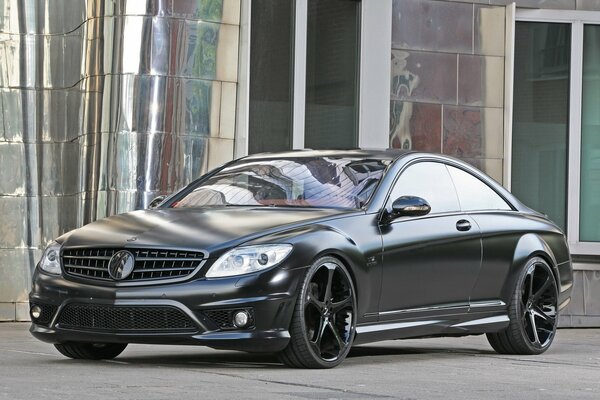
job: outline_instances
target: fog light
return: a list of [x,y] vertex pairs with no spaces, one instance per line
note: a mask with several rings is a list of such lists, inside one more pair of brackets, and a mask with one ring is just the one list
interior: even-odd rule
[[240,311],[236,311],[234,314],[233,320],[234,324],[237,328],[243,328],[247,326],[250,320],[250,319],[249,315],[247,311],[242,310]]
[[40,307],[36,305],[34,305],[30,310],[30,314],[33,319],[38,319],[41,315],[42,311]]

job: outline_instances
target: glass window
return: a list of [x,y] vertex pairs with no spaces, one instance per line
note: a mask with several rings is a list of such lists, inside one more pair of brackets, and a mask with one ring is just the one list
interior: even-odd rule
[[338,148],[357,148],[358,72],[358,65],[360,45],[359,38],[360,24],[359,19],[361,2],[344,0],[308,0],[306,77],[305,146],[313,149]]
[[410,166],[404,171],[398,179],[392,191],[390,198],[390,203],[402,196],[416,196],[425,199],[431,207],[431,213],[454,212],[460,209],[457,195],[449,174],[444,164],[431,162],[422,162]]
[[365,206],[383,174],[387,162],[380,160],[358,159],[327,157],[298,157],[296,158],[256,160],[241,161],[224,169],[215,175],[200,183],[189,193],[171,206],[176,208],[189,207],[230,206],[275,206],[359,208]]
[[582,109],[581,156],[580,205],[580,241],[600,242],[600,100],[600,25],[584,25],[584,32],[583,74]]
[[455,167],[447,166],[457,191],[461,209],[465,211],[490,210],[511,210],[511,208],[505,200],[486,184],[469,173]]
[[531,22],[517,22],[515,35],[513,131],[512,144],[512,192],[527,205],[546,214],[562,228],[566,225],[567,160],[569,94],[570,48],[571,24]]
[[293,2],[289,0],[252,0],[251,5],[250,65],[249,100],[249,126],[248,149],[249,154],[268,151],[290,150],[292,146],[292,96],[293,34]]

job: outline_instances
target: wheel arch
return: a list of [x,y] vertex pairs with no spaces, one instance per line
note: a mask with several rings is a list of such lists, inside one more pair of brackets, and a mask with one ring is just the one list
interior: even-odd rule
[[540,235],[533,233],[529,233],[520,237],[513,253],[513,257],[511,263],[510,273],[503,291],[503,299],[510,299],[517,279],[529,259],[536,257],[540,257],[549,265],[552,271],[557,287],[560,288],[560,278],[558,268],[558,263],[554,254],[550,246]]
[[294,259],[289,265],[290,268],[303,268],[312,264],[319,258],[325,256],[332,256],[339,260],[349,272],[354,286],[358,309],[357,318],[359,323],[362,319],[363,315],[377,311],[379,299],[379,290],[381,283],[381,244],[380,239],[364,242],[358,242],[353,239],[341,229],[330,225],[320,224],[308,225],[300,228],[263,237],[252,243],[265,243],[282,242],[294,244],[292,255]]
[[320,258],[327,256],[332,257],[338,260],[346,269],[350,275],[354,289],[356,297],[358,303],[360,297],[360,293],[358,289],[358,284],[355,273],[352,263],[348,257],[343,253],[338,250],[333,248],[329,248],[321,251],[314,259],[315,261]]

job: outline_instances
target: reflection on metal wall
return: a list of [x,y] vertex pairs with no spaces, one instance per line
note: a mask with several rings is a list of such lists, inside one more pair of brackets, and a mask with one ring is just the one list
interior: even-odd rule
[[157,194],[170,192],[184,185],[211,167],[232,158],[238,51],[240,0],[88,0],[0,0],[0,213],[4,221],[0,228],[0,319],[27,319],[27,293],[32,269],[46,243],[62,233],[104,216],[143,207]]

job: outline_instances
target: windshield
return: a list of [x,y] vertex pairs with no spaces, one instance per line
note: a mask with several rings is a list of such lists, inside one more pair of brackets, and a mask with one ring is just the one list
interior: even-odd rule
[[286,206],[309,207],[360,208],[366,204],[374,191],[389,161],[385,160],[358,159],[327,157],[298,157],[296,158],[252,160],[241,161],[226,168],[200,183],[189,193],[170,206],[176,208],[237,205],[235,206]]

